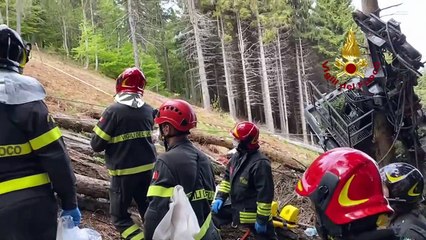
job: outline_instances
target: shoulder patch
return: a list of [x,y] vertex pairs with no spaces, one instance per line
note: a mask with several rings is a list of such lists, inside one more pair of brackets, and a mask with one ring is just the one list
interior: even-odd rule
[[158,171],[154,171],[153,175],[152,180],[158,180],[159,174],[159,172]]

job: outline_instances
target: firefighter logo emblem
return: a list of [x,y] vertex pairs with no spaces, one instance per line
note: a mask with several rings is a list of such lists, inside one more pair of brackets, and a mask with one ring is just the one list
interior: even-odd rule
[[360,50],[358,44],[356,40],[355,33],[350,29],[347,35],[346,40],[342,49],[342,55],[343,59],[341,58],[336,58],[336,61],[334,65],[338,68],[341,72],[337,74],[337,79],[345,75],[351,77],[356,76],[364,78],[364,74],[361,70],[367,66],[367,61],[365,58],[361,58]]

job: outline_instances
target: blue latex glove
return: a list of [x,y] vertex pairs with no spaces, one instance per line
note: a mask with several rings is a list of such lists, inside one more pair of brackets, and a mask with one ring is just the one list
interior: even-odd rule
[[257,233],[266,233],[267,231],[267,226],[265,223],[264,225],[260,224],[256,221],[255,225],[255,229]]
[[76,225],[77,227],[80,223],[81,219],[81,213],[78,207],[77,208],[70,210],[63,210],[61,217],[64,216],[71,216],[73,219],[75,227]]
[[219,198],[218,198],[214,200],[212,204],[212,210],[216,215],[220,209],[221,208],[223,204],[223,200]]

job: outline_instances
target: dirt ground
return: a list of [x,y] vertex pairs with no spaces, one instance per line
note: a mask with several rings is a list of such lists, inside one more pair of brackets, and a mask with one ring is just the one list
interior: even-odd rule
[[[95,114],[99,114],[104,110],[106,106],[113,102],[113,95],[115,92],[115,81],[104,76],[92,70],[83,70],[82,67],[70,61],[61,60],[59,57],[40,52],[34,51],[31,59],[26,66],[24,73],[38,79],[45,87],[48,95],[47,102],[49,107],[52,112],[60,112],[70,114],[80,118],[91,117]],[[226,138],[229,138],[229,130],[234,126],[235,122],[227,113],[211,111],[207,111],[194,105],[199,123],[197,129],[210,134]],[[261,131],[260,141],[262,146],[268,147],[279,151],[296,159],[307,166],[318,154],[309,150],[304,149],[288,143],[277,138],[271,135]],[[154,107],[159,107],[167,98],[156,93],[146,90],[144,94],[144,100]]]
[[[93,71],[85,70],[71,62],[61,60],[57,57],[35,51],[25,70],[25,74],[37,78],[45,87],[47,94],[46,101],[51,112],[55,114],[66,113],[74,118],[85,119],[91,118],[100,114],[106,106],[113,102],[113,97],[115,86],[115,82]],[[300,208],[300,223],[311,225],[313,220],[313,215],[308,201],[297,196],[294,192],[294,187],[301,173],[287,169],[280,163],[272,162],[276,189],[274,198],[279,201],[281,207],[287,204],[291,204]],[[234,122],[226,113],[208,112],[201,108],[195,107],[200,124],[200,130],[212,134],[227,137],[229,129],[233,127]],[[262,147],[267,146],[306,164],[312,161],[318,154],[284,142],[267,134],[261,134]],[[95,212],[83,211],[82,227],[88,227],[99,231],[105,240],[120,239],[105,212],[100,210]],[[220,159],[229,149],[213,146],[196,145],[214,159]],[[154,107],[159,107],[167,98],[152,92],[146,91],[143,98]],[[227,228],[222,231],[223,240],[233,240],[243,236],[244,232],[242,229],[235,229]],[[79,168],[74,171],[87,176],[96,177],[98,173],[89,169]],[[306,239],[303,235],[303,229],[298,229],[300,239]],[[72,149],[70,153],[76,156],[83,153]],[[85,159],[83,154],[81,159]]]

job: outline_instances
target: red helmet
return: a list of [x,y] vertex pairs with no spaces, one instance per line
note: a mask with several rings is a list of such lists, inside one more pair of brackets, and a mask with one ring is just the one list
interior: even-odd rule
[[145,77],[142,71],[135,67],[131,68],[128,68],[121,73],[116,80],[116,94],[124,92],[129,93],[134,93],[143,94],[146,83],[147,82]]
[[[340,225],[347,224],[366,217],[379,215],[382,213],[394,213],[385,197],[382,187],[382,183],[377,164],[370,156],[358,150],[346,147],[333,149],[324,153],[317,158],[304,173],[296,188],[296,192],[302,196],[309,197],[314,204],[318,215],[321,221],[327,225],[333,224]],[[324,226],[328,231],[328,227]]]
[[169,100],[164,103],[160,106],[158,114],[155,119],[155,123],[159,124],[168,123],[170,124],[179,131],[186,132],[193,128],[195,128],[197,124],[197,120],[196,115],[191,105],[187,102],[183,100],[177,99]]
[[242,121],[244,122],[237,123],[230,133],[236,139],[240,141],[240,144],[242,144],[247,147],[248,150],[255,150],[259,148],[259,141],[258,143],[259,135],[259,128],[253,123],[246,121]]

